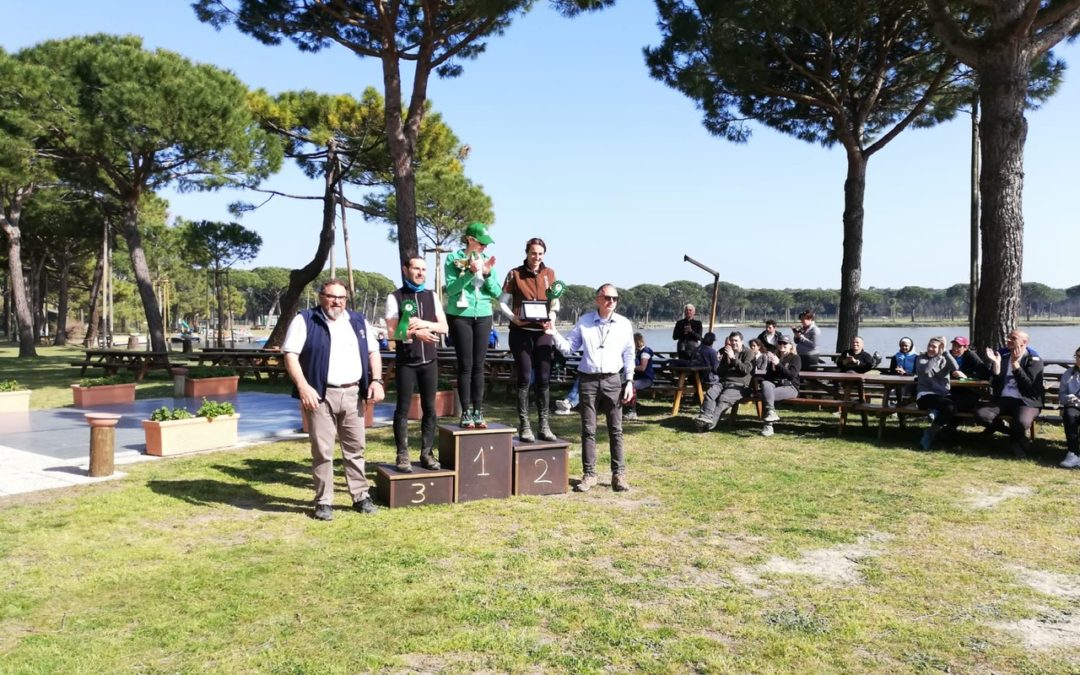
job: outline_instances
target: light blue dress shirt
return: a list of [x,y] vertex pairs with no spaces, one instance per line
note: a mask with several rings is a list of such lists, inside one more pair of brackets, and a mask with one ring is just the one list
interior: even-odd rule
[[634,352],[633,327],[629,320],[614,312],[608,320],[601,319],[598,312],[594,311],[583,316],[565,337],[557,333],[554,336],[556,346],[565,356],[581,350],[583,355],[577,371],[589,374],[608,374],[624,372],[631,381],[634,368]]

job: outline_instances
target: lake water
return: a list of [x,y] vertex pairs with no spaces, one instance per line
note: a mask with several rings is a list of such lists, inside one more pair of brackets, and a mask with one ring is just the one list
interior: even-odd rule
[[[898,342],[903,337],[910,337],[916,346],[916,351],[924,351],[927,343],[931,337],[944,335],[948,341],[957,336],[970,336],[966,326],[932,327],[865,327],[860,333],[864,340],[866,350],[870,352],[879,351],[886,359],[898,350]],[[1080,326],[1036,326],[1024,329],[1030,334],[1030,346],[1046,359],[1071,361],[1073,355],[1080,343]],[[675,344],[671,337],[672,328],[657,328],[640,330],[649,346],[658,351],[674,351]],[[720,342],[732,330],[739,330],[747,341],[756,337],[764,329],[762,324],[717,327],[715,331]],[[821,327],[820,351],[831,354],[834,350],[837,333],[836,327]],[[507,348],[507,330],[504,326],[500,330],[500,348]],[[783,325],[777,328],[786,335],[791,335],[791,326]],[[570,326],[559,326],[564,335]]]

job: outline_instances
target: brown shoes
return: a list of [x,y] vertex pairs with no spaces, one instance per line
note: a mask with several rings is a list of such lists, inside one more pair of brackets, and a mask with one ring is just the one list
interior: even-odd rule
[[630,490],[630,485],[625,474],[622,473],[612,475],[612,489],[616,492],[626,492]]
[[594,474],[586,473],[575,487],[575,492],[587,492],[598,483],[598,477]]

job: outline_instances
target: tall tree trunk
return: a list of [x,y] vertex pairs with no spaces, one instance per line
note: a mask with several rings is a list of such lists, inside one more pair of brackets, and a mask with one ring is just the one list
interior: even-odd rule
[[861,259],[863,239],[865,182],[867,161],[860,148],[847,148],[847,174],[844,185],[845,203],[843,217],[844,232],[840,295],[837,332],[836,351],[840,352],[849,347],[859,331],[860,308]]
[[63,346],[67,344],[67,316],[69,307],[70,273],[71,262],[69,253],[65,250],[58,256],[58,269],[59,277],[56,332],[53,343],[57,346]]
[[127,244],[136,283],[144,309],[151,349],[163,352],[167,350],[161,314],[141,241],[141,235],[138,229],[138,196],[130,199],[126,206],[121,230]]
[[90,306],[86,330],[86,334],[82,343],[84,347],[91,348],[95,343],[98,332],[98,327],[102,313],[99,298],[101,294],[104,262],[103,258],[99,254],[99,259],[94,274],[90,290],[89,297]]
[[0,215],[0,224],[8,240],[8,266],[18,331],[20,358],[37,356],[34,337],[32,310],[27,299],[26,284],[22,268],[21,245],[21,231],[18,225],[20,213],[16,210],[6,215]]
[[47,330],[47,317],[45,309],[45,300],[47,296],[47,269],[45,263],[45,255],[43,254],[32,262],[31,275],[31,285],[32,291],[30,300],[33,314],[35,342],[39,342]]
[[1002,346],[1007,335],[1016,325],[1020,313],[1024,225],[1022,207],[1023,155],[1027,131],[1024,106],[1029,80],[1029,67],[1019,47],[1012,45],[984,54],[980,69],[979,88],[982,113],[980,136],[983,163],[980,184],[982,199],[981,223],[982,259],[973,341],[980,348]]
[[325,265],[334,242],[334,228],[336,216],[336,191],[339,178],[339,166],[333,146],[331,145],[324,179],[323,220],[316,252],[312,260],[303,268],[290,270],[289,285],[280,298],[280,306],[281,310],[278,321],[264,345],[268,348],[282,346],[290,322],[298,310],[301,296],[307,285],[317,278]]

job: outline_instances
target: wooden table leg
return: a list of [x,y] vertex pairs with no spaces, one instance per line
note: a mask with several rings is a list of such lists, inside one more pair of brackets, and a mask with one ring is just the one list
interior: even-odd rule
[[680,372],[678,378],[677,387],[671,415],[675,416],[679,414],[683,393],[683,389],[685,385],[686,373],[684,372]]
[[694,370],[694,377],[698,399],[699,405],[704,403],[704,399],[703,390],[699,372]]

